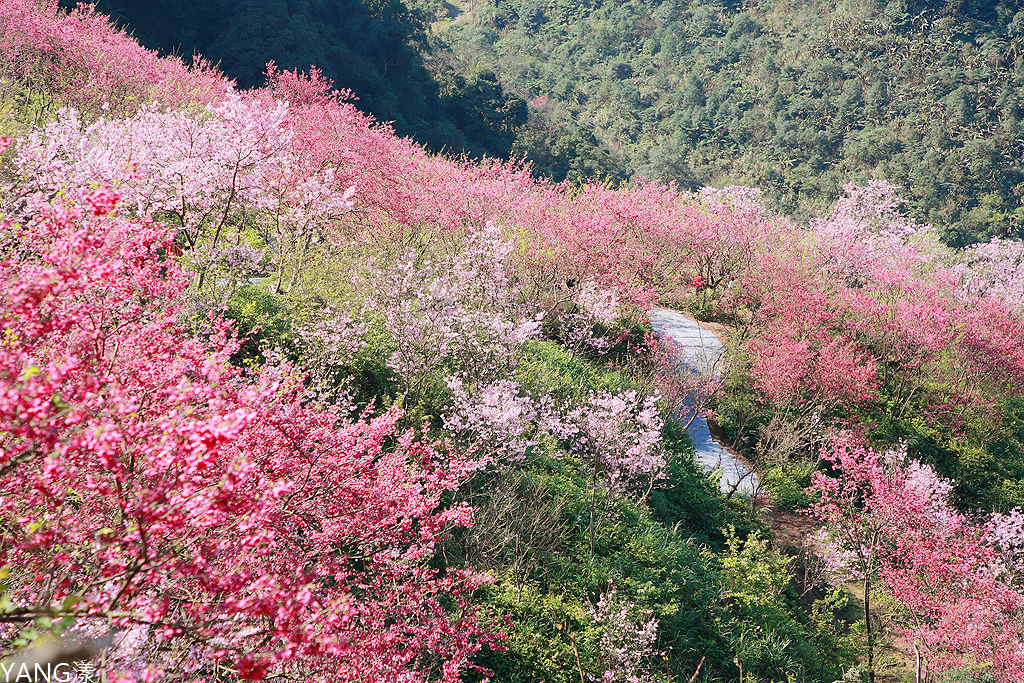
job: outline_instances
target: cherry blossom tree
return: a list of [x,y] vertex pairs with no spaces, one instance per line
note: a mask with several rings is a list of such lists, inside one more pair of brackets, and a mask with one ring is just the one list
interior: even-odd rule
[[71,204],[41,206],[35,218],[4,224],[9,237],[0,270],[3,289],[0,322],[0,440],[0,566],[6,567],[6,594],[0,614],[5,643],[33,637],[26,624],[74,637],[112,630],[121,633],[105,661],[109,674],[167,680],[217,679],[224,671],[248,680],[284,675],[309,680],[457,680],[468,659],[488,637],[478,624],[469,597],[482,578],[467,570],[438,571],[427,564],[435,544],[451,525],[469,525],[470,509],[441,507],[441,498],[481,463],[396,431],[400,410],[354,420],[303,403],[301,376],[285,366],[250,380],[227,362],[238,344],[225,323],[214,321],[211,341],[188,338],[174,320],[187,275],[158,254],[171,242],[168,227],[117,216],[117,192],[106,186]]
[[831,451],[825,457],[842,472],[841,478],[830,478],[816,472],[811,494],[819,496],[811,509],[813,515],[826,524],[826,535],[821,540],[821,551],[827,565],[833,568],[848,571],[853,578],[861,583],[863,594],[863,617],[865,626],[867,662],[870,680],[875,680],[875,646],[877,637],[872,619],[872,594],[879,567],[879,558],[886,531],[885,520],[872,513],[877,512],[868,506],[875,488],[881,486],[884,479],[885,460],[883,455],[865,448],[850,434],[843,434],[838,438]]
[[605,683],[650,683],[659,679],[650,672],[651,661],[658,653],[655,647],[657,636],[658,623],[650,609],[639,609],[620,596],[612,585],[608,590],[600,595],[596,605],[588,605],[592,621],[601,631],[601,664],[604,670],[600,678],[593,679]]
[[417,396],[428,379],[436,374],[457,376],[459,383],[476,391],[506,375],[515,366],[520,345],[538,332],[540,324],[535,312],[517,296],[517,285],[506,270],[505,261],[514,246],[504,237],[499,226],[492,224],[467,231],[464,242],[447,253],[409,251],[388,262],[374,266],[365,277],[365,289],[372,293],[373,309],[380,317],[394,344],[388,364],[400,377],[409,395]]
[[1000,561],[1000,552],[1020,544],[1013,518],[997,517],[993,522],[979,525],[952,508],[948,500],[952,487],[927,466],[907,459],[906,447],[878,454],[849,433],[841,434],[825,456],[835,470],[835,478],[817,472],[812,491],[818,498],[810,512],[826,524],[821,546],[826,562],[863,583],[868,665],[873,677],[876,636],[871,619],[871,592],[879,588],[889,595],[894,605],[895,630],[915,651],[917,680],[923,680],[930,669],[942,671],[977,662],[988,662],[1000,681],[1018,680],[1024,668],[1024,597],[1015,586],[1013,562]]
[[178,226],[177,242],[190,251],[191,267],[198,273],[196,288],[201,291],[208,279],[216,283],[215,269],[230,270],[239,264],[230,262],[243,248],[256,249],[244,239],[247,233],[259,237],[274,272],[274,286],[277,291],[294,289],[310,250],[339,233],[338,223],[353,207],[354,186],[341,187],[335,164],[300,154],[287,103],[257,95],[231,92],[207,108],[205,115],[150,106],[125,119],[102,118],[86,126],[75,110],[62,110],[55,121],[27,136],[14,163],[23,177],[19,189],[28,201],[50,198],[64,186],[86,186],[91,183],[112,184],[122,195],[122,202],[141,216],[153,215]]
[[610,496],[631,493],[645,496],[663,474],[666,463],[660,440],[664,423],[657,405],[658,396],[640,397],[635,390],[615,393],[606,392],[590,396],[585,405],[573,405],[562,408],[558,421],[549,426],[562,439],[570,442],[570,452],[581,460],[589,475],[589,531],[592,557],[596,551],[597,532],[604,518],[604,510]]
[[472,396],[458,377],[451,377],[446,381],[453,398],[452,410],[444,418],[445,428],[455,434],[467,435],[474,451],[488,454],[491,461],[502,465],[513,464],[521,460],[529,448],[538,442],[533,438],[537,430],[537,422],[543,419],[545,405],[524,394],[519,384],[510,380],[497,380],[484,386]]

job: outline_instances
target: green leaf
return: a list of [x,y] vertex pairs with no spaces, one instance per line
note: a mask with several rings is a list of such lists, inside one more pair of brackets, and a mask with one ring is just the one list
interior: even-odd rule
[[66,632],[69,628],[75,624],[75,618],[69,615],[61,618],[54,629],[54,634],[60,635]]

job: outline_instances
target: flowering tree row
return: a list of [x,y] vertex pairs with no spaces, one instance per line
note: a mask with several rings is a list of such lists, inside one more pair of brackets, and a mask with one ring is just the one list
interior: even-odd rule
[[71,12],[60,11],[57,0],[4,0],[0,5],[0,69],[5,75],[4,91],[10,97],[12,87],[20,86],[24,89],[16,94],[29,100],[37,120],[44,120],[61,106],[73,106],[93,116],[105,112],[111,115],[125,115],[154,100],[177,106],[218,101],[231,87],[231,83],[201,58],[189,69],[179,59],[162,57],[140,46],[132,37],[112,26],[107,16],[96,13],[92,5],[83,3]]

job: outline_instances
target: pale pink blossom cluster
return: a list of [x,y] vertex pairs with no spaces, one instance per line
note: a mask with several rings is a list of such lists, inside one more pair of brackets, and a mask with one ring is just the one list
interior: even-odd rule
[[588,604],[591,620],[600,629],[601,665],[605,670],[600,677],[591,677],[592,681],[603,683],[651,683],[660,679],[652,670],[656,666],[655,660],[659,653],[656,647],[658,624],[651,609],[638,607],[623,599],[612,585],[607,592],[601,594],[595,607]]
[[756,188],[734,185],[730,185],[722,188],[705,187],[700,189],[699,194],[702,202],[710,206],[720,205],[745,214],[755,216],[765,212],[762,197],[762,191]]
[[408,387],[414,387],[430,373],[456,367],[468,382],[476,384],[500,377],[517,364],[519,347],[539,332],[540,322],[535,312],[523,303],[506,272],[506,261],[513,247],[496,224],[489,223],[477,230],[470,228],[463,247],[455,254],[421,254],[409,252],[387,265],[372,269],[366,280],[366,289],[373,292],[372,307],[390,334],[394,348],[388,363]]
[[582,284],[572,299],[576,309],[563,313],[559,318],[561,343],[575,354],[588,347],[599,354],[607,351],[614,344],[609,337],[607,328],[614,324],[620,317],[619,297],[613,291],[602,289],[595,282],[589,281]]
[[528,396],[524,395],[519,384],[509,380],[498,380],[488,383],[472,394],[459,378],[453,376],[447,380],[447,385],[452,394],[452,411],[444,417],[445,428],[455,433],[470,433],[475,452],[488,457],[492,462],[507,463],[521,460],[529,448],[538,442],[530,437],[536,432],[536,422],[539,416],[538,405]]
[[664,425],[657,403],[658,396],[640,397],[636,391],[592,394],[584,405],[571,407],[564,411],[559,424],[552,425],[557,435],[571,444],[571,452],[579,456],[598,479],[602,487],[615,491],[646,491],[663,475],[666,463],[661,444],[661,432]]
[[1007,579],[1018,585],[1024,584],[1024,512],[1018,507],[1006,513],[993,513],[989,519],[991,527],[989,537],[992,543],[999,553],[998,563],[995,568],[1004,572]]
[[586,282],[580,288],[574,298],[575,303],[584,311],[592,317],[594,321],[605,326],[611,326],[619,317],[619,299],[615,292],[602,289],[595,282]]
[[369,324],[365,317],[327,305],[322,308],[308,313],[296,327],[296,333],[302,346],[304,367],[306,371],[306,388],[310,399],[330,401],[347,413],[352,413],[356,408],[351,399],[351,393],[347,387],[339,386],[337,378],[345,366],[353,364],[358,353],[368,345],[367,336]]
[[850,287],[859,288],[871,285],[874,274],[880,269],[914,270],[934,257],[928,250],[927,237],[933,232],[929,226],[919,225],[901,213],[900,208],[906,202],[897,194],[900,188],[885,181],[873,180],[866,187],[850,183],[844,186],[844,196],[839,199],[829,217],[812,220],[811,224],[823,269]]
[[[20,143],[14,163],[26,181],[19,188],[29,207],[69,187],[110,186],[118,191],[123,208],[131,207],[138,216],[154,216],[177,225],[184,249],[205,251],[194,256],[199,288],[217,281],[217,273],[208,269],[209,253],[229,247],[242,250],[245,231],[258,235],[271,248],[265,250],[271,271],[276,271],[276,290],[294,287],[310,251],[336,235],[338,222],[353,209],[356,187],[344,184],[332,165],[307,158],[287,102],[251,94],[231,92],[200,114],[148,105],[127,119],[100,118],[87,126],[73,109],[62,110],[55,120]],[[286,267],[293,271],[286,288],[283,278]]]
[[962,262],[952,267],[949,272],[959,282],[962,295],[969,297],[991,297],[1003,302],[1020,316],[1024,316],[1024,241],[995,238],[991,242],[970,246],[963,251]]

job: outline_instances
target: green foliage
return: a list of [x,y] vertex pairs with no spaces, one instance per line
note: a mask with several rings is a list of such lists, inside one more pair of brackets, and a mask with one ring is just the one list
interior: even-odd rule
[[533,125],[528,125],[519,132],[513,145],[513,156],[528,158],[537,174],[559,182],[567,180],[572,182],[581,183],[591,179],[608,182],[620,182],[626,180],[628,175],[624,166],[601,144],[593,133],[571,123],[549,124],[535,113],[527,120]]
[[0,79],[0,136],[15,137],[46,121],[61,104],[42,88],[34,88],[30,85],[23,84],[12,78]]
[[[442,102],[443,110],[462,136],[462,140],[447,146],[478,156],[485,155],[508,158],[513,148],[517,132],[527,121],[528,115],[526,102],[522,98],[505,92],[492,71],[486,70],[467,78],[455,72],[438,76],[442,79],[444,96]],[[431,141],[435,148],[440,141]]]
[[232,361],[238,365],[263,364],[266,360],[264,352],[270,348],[288,351],[294,351],[294,336],[292,330],[293,313],[284,299],[269,292],[264,287],[248,285],[239,289],[228,303],[226,317],[235,322],[235,331],[244,342]]
[[[1019,95],[1024,79],[1024,31],[1017,2],[948,2],[926,0],[819,3],[808,0],[784,3],[761,0],[739,4],[722,0],[651,0],[536,3],[532,0],[487,0],[437,30],[464,60],[490,63],[506,88],[539,102],[516,146],[544,173],[560,179],[588,172],[601,178],[645,177],[690,188],[707,184],[743,183],[760,187],[781,212],[805,216],[831,205],[845,183],[882,177],[906,185],[913,217],[942,227],[946,241],[957,245],[997,235],[1021,235],[1023,101]],[[469,39],[479,31],[489,32],[486,42]],[[608,155],[605,162],[595,162],[601,149]]]
[[806,491],[811,484],[812,475],[816,468],[813,463],[799,463],[785,467],[776,465],[762,473],[761,482],[766,485],[772,494],[773,501],[784,511],[794,512],[807,509],[811,503]]
[[716,481],[700,469],[693,457],[693,447],[688,434],[678,421],[670,420],[666,425],[663,441],[668,454],[668,475],[666,483],[653,491],[650,496],[650,504],[654,517],[666,527],[689,532],[695,541],[720,544],[723,540],[722,531],[726,520],[731,518],[730,511],[724,504]]
[[506,650],[485,652],[478,656],[477,663],[493,672],[493,679],[513,683],[530,683],[541,680],[557,683],[574,683],[579,680],[573,646],[574,638],[577,651],[582,643],[588,655],[594,650],[597,634],[589,627],[586,611],[580,603],[553,593],[542,592],[532,587],[520,592],[505,581],[485,588],[483,600],[496,611],[510,616],[512,625],[505,643]]
[[726,551],[720,559],[726,590],[727,599],[735,602],[743,609],[761,609],[776,604],[778,597],[783,591],[788,582],[788,575],[784,570],[788,562],[786,558],[771,549],[766,539],[760,537],[756,533],[748,536],[745,541],[738,537],[734,527],[730,526],[726,529]]
[[941,679],[942,683],[996,683],[997,679],[994,674],[981,668],[975,668],[961,668],[945,673]]
[[742,540],[731,526],[726,529],[726,551],[719,557],[724,587],[723,601],[725,609],[720,617],[720,627],[729,648],[746,674],[744,680],[762,681],[805,680],[833,680],[841,671],[842,661],[824,660],[818,654],[815,637],[828,644],[833,653],[849,658],[852,650],[848,647],[836,647],[845,641],[836,630],[834,613],[846,606],[840,594],[836,593],[817,603],[810,615],[800,608],[789,583],[788,566],[790,560],[772,548],[767,540],[754,532]]
[[547,391],[557,399],[586,398],[589,391],[600,392],[625,388],[630,380],[618,371],[600,369],[580,355],[574,354],[554,342],[547,340],[531,340],[525,345],[524,353],[515,372],[514,379],[526,388]]

